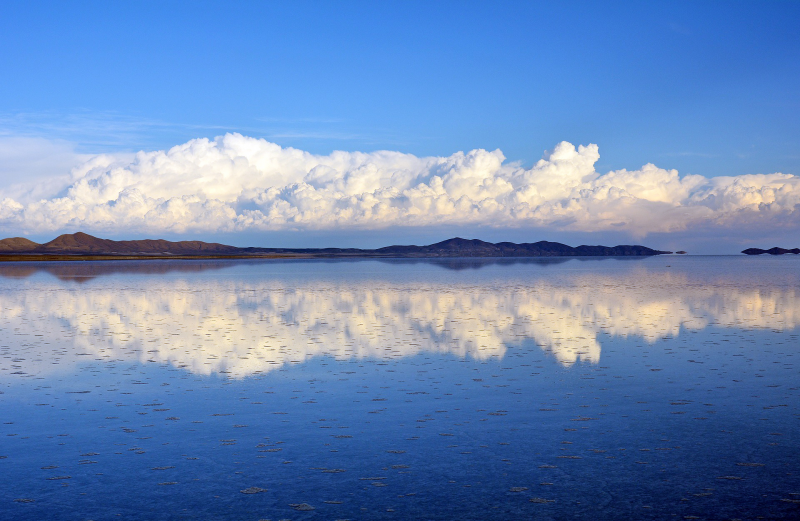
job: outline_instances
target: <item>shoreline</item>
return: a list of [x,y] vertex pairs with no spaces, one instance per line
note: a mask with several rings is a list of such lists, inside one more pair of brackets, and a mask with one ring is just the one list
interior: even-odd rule
[[414,260],[429,259],[557,259],[584,258],[640,258],[661,257],[665,254],[645,255],[582,255],[496,256],[465,255],[460,256],[440,255],[421,255],[339,254],[282,253],[246,254],[174,255],[81,254],[30,254],[0,253],[0,262],[68,262],[93,261],[190,260],[298,260],[321,259],[402,259]]
[[297,258],[309,258],[309,256],[289,254],[239,255],[120,255],[100,254],[96,255],[86,254],[0,254],[0,262],[37,262],[70,261],[108,261],[131,260],[200,260],[223,259],[274,259]]

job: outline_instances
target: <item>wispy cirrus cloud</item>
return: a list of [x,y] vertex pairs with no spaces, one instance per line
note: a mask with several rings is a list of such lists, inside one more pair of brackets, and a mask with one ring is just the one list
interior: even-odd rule
[[669,152],[661,154],[662,156],[667,157],[689,157],[712,158],[719,157],[719,154],[703,152],[689,151],[682,151],[680,152]]
[[212,136],[233,132],[251,135],[270,140],[298,140],[316,142],[372,144],[378,142],[385,146],[406,144],[406,140],[387,129],[371,129],[369,134],[352,129],[346,120],[338,118],[320,118],[300,117],[296,118],[256,117],[250,118],[246,123],[216,124],[177,122],[143,117],[111,111],[74,110],[67,112],[51,111],[0,113],[0,140],[20,138],[35,138],[58,142],[72,143],[76,150],[95,153],[160,149],[164,143],[172,143],[200,135]]
[[76,110],[68,112],[44,111],[0,114],[0,138],[32,137],[57,141],[66,141],[77,144],[82,148],[93,151],[124,150],[143,148],[162,132],[168,132],[180,125],[154,119],[127,115],[111,111]]

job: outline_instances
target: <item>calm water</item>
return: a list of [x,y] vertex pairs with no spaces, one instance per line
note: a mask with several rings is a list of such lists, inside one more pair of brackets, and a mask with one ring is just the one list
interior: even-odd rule
[[0,518],[69,520],[166,519],[666,519],[799,518],[800,502],[800,259],[793,257],[703,257],[535,261],[353,262],[100,262],[0,264]]

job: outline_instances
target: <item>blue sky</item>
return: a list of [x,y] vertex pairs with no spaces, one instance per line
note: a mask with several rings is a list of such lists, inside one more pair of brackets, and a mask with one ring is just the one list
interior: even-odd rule
[[[560,142],[599,146],[598,174],[620,169],[637,170],[647,163],[705,177],[800,172],[800,2],[271,2],[3,2],[0,13],[0,140],[42,139],[85,158],[91,155],[163,150],[201,137],[212,138],[232,132],[325,156],[335,150],[371,152],[388,149],[421,157],[447,157],[459,151],[501,149],[507,161],[531,167]],[[541,236],[576,232],[581,237],[614,238],[614,234],[537,225]],[[332,228],[353,242],[380,240],[382,232]],[[0,182],[9,186],[25,175],[1,164]],[[436,236],[428,225],[400,234],[404,238]],[[217,238],[237,235],[208,228],[198,235]],[[47,236],[50,230],[30,225],[31,236]],[[299,242],[290,230],[279,230],[283,241]],[[518,237],[526,227],[520,225],[501,233]],[[260,232],[246,229],[237,236],[257,239]],[[791,227],[799,222],[796,215],[782,218]],[[198,236],[175,229],[165,234]],[[462,231],[483,229],[473,223]],[[687,237],[697,229],[681,231]]]

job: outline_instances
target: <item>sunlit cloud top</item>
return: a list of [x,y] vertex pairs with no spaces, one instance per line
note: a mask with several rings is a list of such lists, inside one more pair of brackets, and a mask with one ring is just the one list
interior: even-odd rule
[[228,134],[212,139],[196,139],[170,149],[132,154],[104,154],[81,158],[83,162],[66,175],[0,188],[0,227],[34,233],[71,229],[117,233],[146,231],[156,233],[382,229],[395,226],[474,225],[506,228],[535,227],[581,232],[620,231],[638,239],[654,232],[676,232],[700,226],[735,229],[747,226],[796,227],[800,222],[800,177],[779,173],[712,177],[685,175],[649,163],[638,169],[598,172],[594,167],[600,157],[599,146],[559,143],[529,169],[507,160],[501,151],[474,150],[441,157],[420,157],[395,151],[343,152],[319,155],[238,134]]

